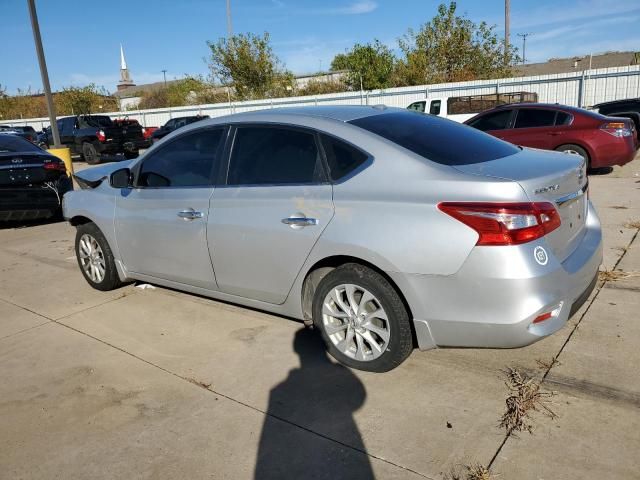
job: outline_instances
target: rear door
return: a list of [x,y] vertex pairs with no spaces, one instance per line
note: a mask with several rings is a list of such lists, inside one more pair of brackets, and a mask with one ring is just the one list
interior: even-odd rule
[[226,134],[225,128],[203,128],[176,137],[144,159],[136,172],[136,188],[123,190],[116,197],[115,228],[118,246],[127,269],[133,272],[212,290],[217,289],[207,243],[207,223],[209,212],[209,201],[214,189],[215,179]]
[[230,294],[280,305],[285,301],[297,275],[315,243],[333,216],[332,187],[326,176],[316,133],[304,129],[264,125],[243,125],[236,129],[228,169],[226,186],[215,190],[211,202],[207,236],[220,290]]
[[563,136],[565,130],[563,125],[557,126],[555,124],[557,112],[556,110],[540,108],[520,108],[516,110],[513,128],[503,134],[505,139],[517,145],[550,150],[555,148],[560,143],[557,143],[558,139]]

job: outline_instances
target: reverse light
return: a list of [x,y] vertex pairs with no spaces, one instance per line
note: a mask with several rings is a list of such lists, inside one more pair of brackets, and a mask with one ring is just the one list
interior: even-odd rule
[[532,324],[537,324],[543,322],[552,318],[556,318],[559,314],[562,308],[563,304],[563,302],[561,302],[552,310],[539,315],[533,320]]
[[103,142],[106,140],[106,136],[104,131],[103,130],[99,130],[96,135],[98,140],[101,142]]
[[523,244],[540,238],[558,228],[561,224],[560,217],[555,207],[549,202],[487,203],[463,202],[444,202],[437,205],[440,210],[458,220],[476,231],[479,235],[476,245],[483,246],[498,246]]
[[607,133],[616,137],[627,137],[632,135],[632,130],[623,122],[607,122],[600,127],[600,129]]

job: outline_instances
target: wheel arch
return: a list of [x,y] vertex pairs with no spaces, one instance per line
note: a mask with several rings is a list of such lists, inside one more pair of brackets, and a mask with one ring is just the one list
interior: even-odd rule
[[587,153],[588,157],[587,161],[587,165],[590,165],[592,160],[594,157],[594,153],[590,146],[584,142],[578,141],[565,141],[554,147],[554,150],[557,151],[562,147],[569,146],[576,146],[582,148]]
[[74,226],[75,227],[83,224],[90,223],[95,223],[94,221],[89,218],[85,216],[81,215],[75,215],[68,220],[70,225]]
[[382,269],[373,263],[362,258],[348,255],[332,255],[317,261],[308,269],[302,282],[301,295],[301,307],[303,320],[306,325],[312,325],[312,309],[313,299],[316,289],[320,282],[329,272],[342,265],[350,263],[358,264],[369,268],[375,271],[384,277],[396,291],[408,312],[412,327],[412,333],[414,345],[417,345],[417,341],[415,328],[413,324],[413,315],[409,304],[404,294],[395,281]]

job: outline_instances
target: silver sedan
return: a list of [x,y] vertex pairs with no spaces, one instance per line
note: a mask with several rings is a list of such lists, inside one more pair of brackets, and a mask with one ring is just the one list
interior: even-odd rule
[[588,183],[582,158],[569,154],[523,149],[457,123],[421,113],[382,107],[339,106],[264,110],[203,121],[169,135],[136,160],[84,170],[78,180],[83,189],[64,195],[64,216],[77,227],[76,252],[81,272],[93,288],[109,290],[138,279],[296,318],[317,328],[334,358],[354,368],[380,372],[397,367],[416,346],[424,350],[439,346],[516,347],[529,344],[559,330],[592,291],[602,257],[600,222],[588,198]]

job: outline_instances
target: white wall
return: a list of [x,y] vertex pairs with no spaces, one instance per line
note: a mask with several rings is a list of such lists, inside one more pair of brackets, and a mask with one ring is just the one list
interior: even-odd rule
[[[456,96],[523,91],[538,93],[540,102],[564,104],[574,106],[590,106],[601,102],[620,99],[640,97],[640,66],[626,66],[550,75],[511,78],[404,87],[366,92],[347,92],[313,96],[285,98],[179,107],[106,113],[114,118],[123,115],[136,119],[144,126],[160,126],[173,117],[200,114],[216,117],[233,113],[284,106],[355,104],[373,105],[380,104],[404,108],[414,101],[430,98],[445,98],[449,96]],[[2,124],[30,125],[38,130],[49,125],[48,117],[34,119],[2,120]]]

